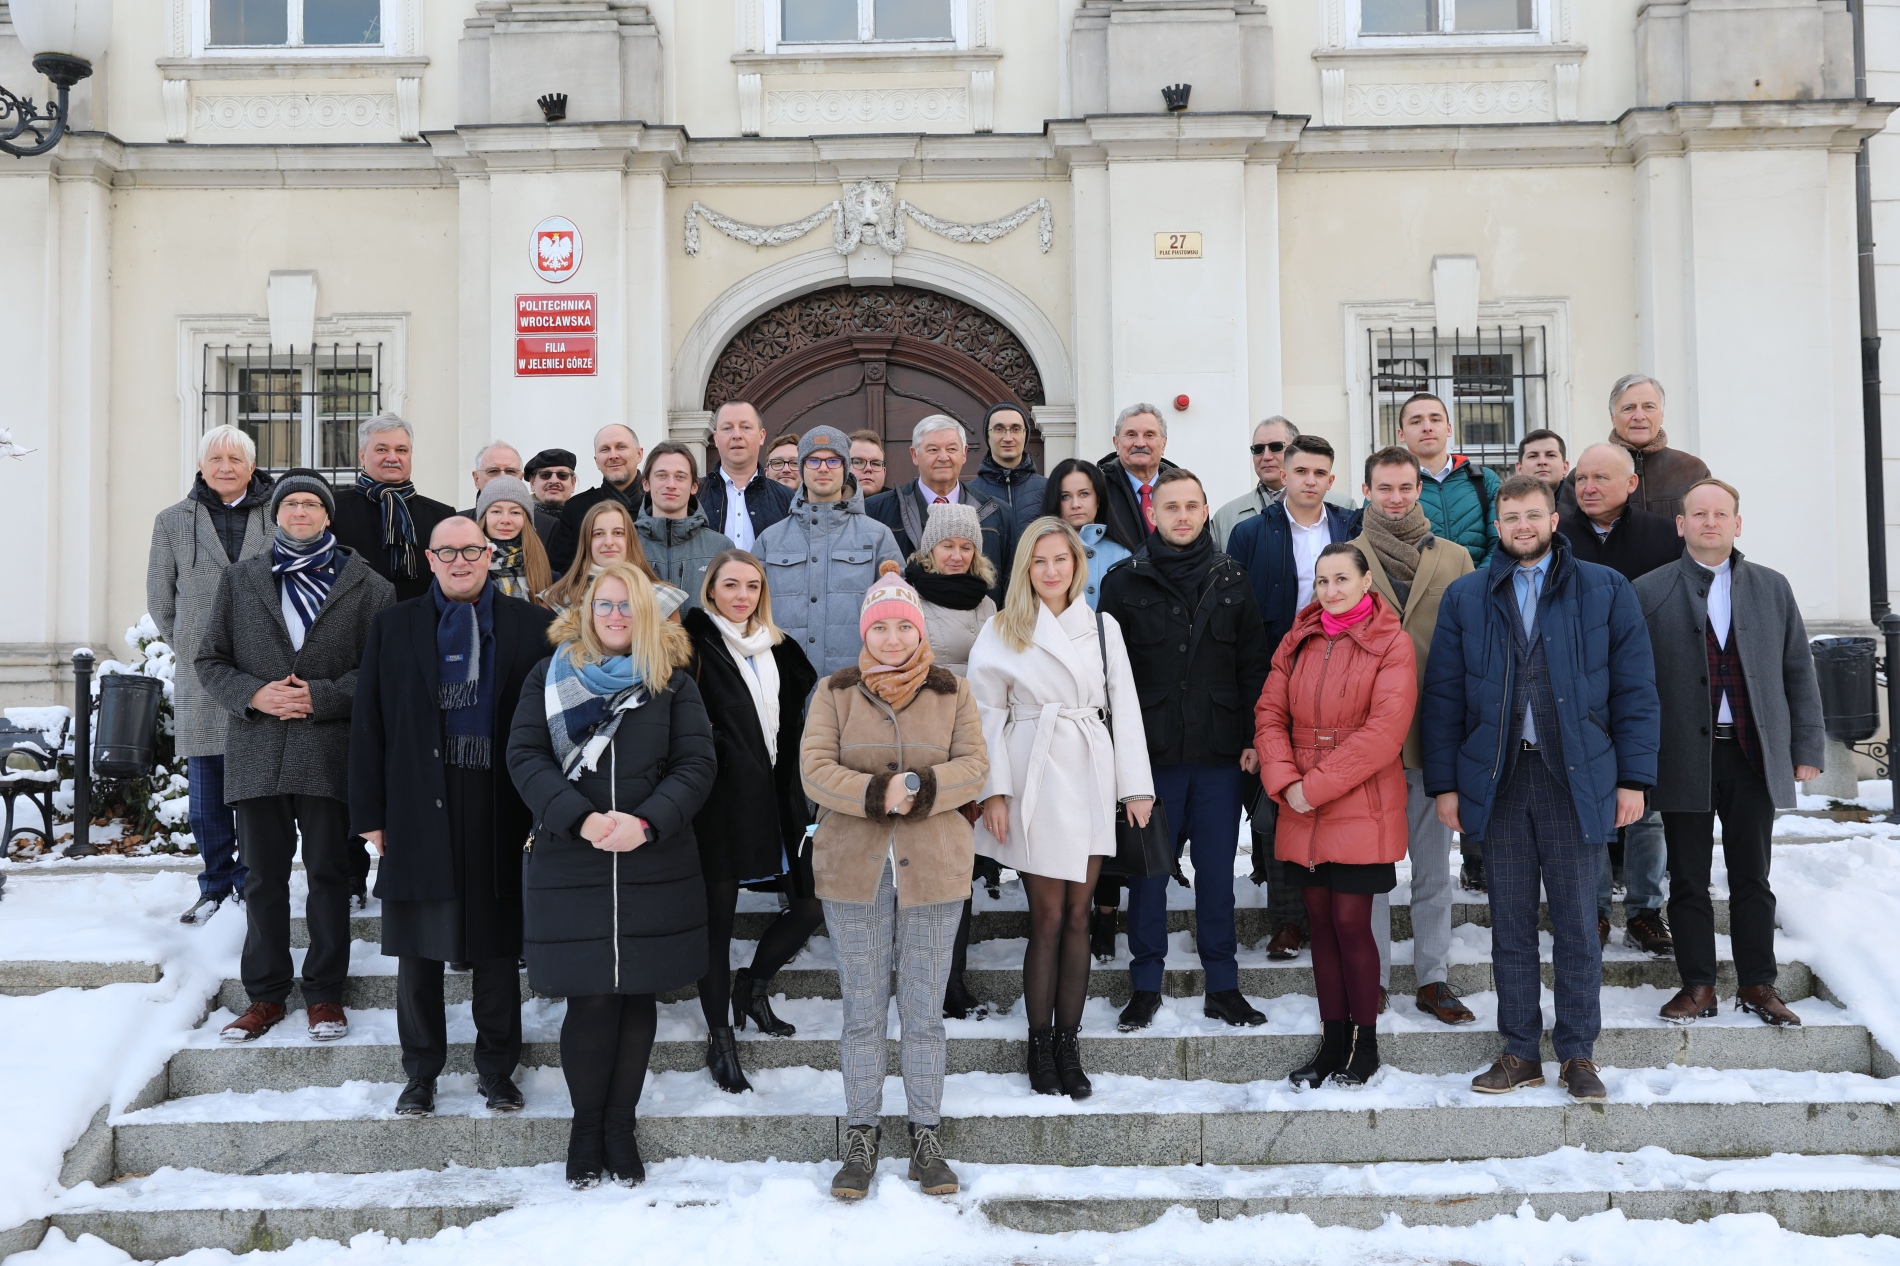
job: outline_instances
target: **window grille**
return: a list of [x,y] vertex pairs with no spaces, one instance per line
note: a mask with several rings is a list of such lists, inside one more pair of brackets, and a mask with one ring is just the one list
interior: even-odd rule
[[248,344],[205,347],[201,432],[225,423],[241,427],[257,444],[259,468],[275,474],[294,467],[312,467],[340,486],[355,479],[358,423],[381,410],[381,344],[335,342],[302,349]]
[[1378,448],[1399,443],[1399,413],[1405,399],[1418,392],[1428,392],[1444,400],[1453,419],[1450,449],[1507,476],[1515,465],[1517,441],[1527,432],[1547,426],[1548,400],[1544,327],[1498,325],[1441,335],[1436,327],[1371,329],[1367,333],[1373,432]]

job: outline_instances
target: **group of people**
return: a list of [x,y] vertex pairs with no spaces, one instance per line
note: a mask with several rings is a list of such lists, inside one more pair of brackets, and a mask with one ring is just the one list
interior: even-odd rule
[[[1036,471],[1023,408],[989,409],[979,478],[962,480],[970,439],[958,419],[926,416],[910,437],[915,478],[865,496],[888,472],[881,440],[823,425],[770,444],[754,406],[728,401],[713,416],[716,477],[690,448],[610,424],[594,437],[600,486],[577,493],[574,454],[489,444],[476,454],[471,510],[423,499],[410,481],[411,427],[390,413],[361,424],[357,480],[341,489],[315,471],[257,472],[251,438],[231,426],[206,433],[193,492],[157,519],[148,584],[154,618],[178,655],[175,704],[204,876],[187,924],[243,901],[246,1008],[221,1035],[250,1042],[282,1021],[297,982],[312,1041],[344,1037],[350,922],[374,851],[384,953],[398,959],[399,1116],[429,1116],[447,1056],[444,971],[470,971],[478,1087],[491,1111],[519,1111],[520,969],[536,993],[566,998],[561,1061],[573,1108],[566,1173],[575,1185],[642,1179],[635,1120],[664,991],[696,985],[714,1082],[747,1091],[734,1028],[793,1035],[772,1007],[772,978],[823,925],[838,963],[847,1130],[834,1194],[865,1196],[878,1158],[889,1002],[898,1003],[912,1176],[930,1194],[958,1189],[938,1138],[947,1017],[980,1007],[962,980],[975,880],[1015,871],[1030,907],[1022,978],[1031,1089],[1087,1098],[1079,1035],[1092,957],[1111,958],[1125,882],[1131,996],[1118,1025],[1138,1032],[1162,1010],[1169,874],[1103,877],[1121,826],[1162,828],[1191,860],[1205,1016],[1244,1028],[1265,1022],[1239,989],[1233,883],[1243,811],[1274,920],[1268,956],[1288,959],[1310,940],[1324,1035],[1296,1083],[1364,1084],[1376,1071],[1390,956],[1385,900],[1410,856],[1419,1008],[1450,1025],[1476,1019],[1448,985],[1452,831],[1486,868],[1503,1053],[1472,1085],[1497,1093],[1540,1082],[1539,884],[1556,934],[1557,1057],[1573,1098],[1604,1098],[1593,1060],[1613,842],[1622,833],[1632,941],[1678,958],[1685,987],[1662,1011],[1683,1024],[1714,1012],[1715,948],[1708,890],[1716,815],[1728,861],[1740,1003],[1772,1023],[1800,1022],[1776,994],[1768,842],[1773,812],[1821,762],[1820,704],[1799,614],[1785,580],[1736,552],[1740,495],[1663,438],[1661,386],[1633,375],[1611,393],[1612,441],[1586,449],[1571,472],[1560,436],[1531,433],[1508,480],[1448,454],[1455,419],[1433,395],[1404,402],[1395,444],[1367,460],[1359,510],[1331,504],[1334,449],[1276,416],[1254,431],[1256,489],[1215,510],[1196,474],[1168,462],[1162,411],[1137,403],[1115,420],[1113,457]],[[776,892],[780,909],[737,972],[731,945],[741,889]],[[309,950],[293,980],[289,878],[302,841]],[[1659,813],[1677,939],[1670,943],[1643,825]]]

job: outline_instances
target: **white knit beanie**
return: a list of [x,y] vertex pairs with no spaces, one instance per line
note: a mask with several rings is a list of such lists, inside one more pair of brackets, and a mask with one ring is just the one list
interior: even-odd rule
[[966,502],[947,503],[929,505],[927,519],[918,548],[926,555],[937,544],[948,539],[969,539],[980,551],[983,543],[982,529],[976,508]]

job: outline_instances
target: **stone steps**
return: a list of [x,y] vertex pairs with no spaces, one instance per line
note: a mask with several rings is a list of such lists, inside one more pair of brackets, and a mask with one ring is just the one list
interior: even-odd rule
[[0,963],[0,995],[23,996],[34,995],[62,988],[96,988],[115,983],[156,983],[164,975],[159,965],[143,962],[89,962],[54,960],[13,960]]

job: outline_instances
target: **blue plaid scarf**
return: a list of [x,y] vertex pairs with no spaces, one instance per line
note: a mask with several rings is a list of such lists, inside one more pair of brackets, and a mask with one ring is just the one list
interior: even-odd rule
[[385,483],[374,480],[367,472],[359,470],[355,486],[358,491],[380,506],[383,543],[387,551],[392,575],[399,579],[415,579],[421,574],[414,524],[406,502],[416,491],[412,481],[406,480],[396,483]]
[[336,538],[327,529],[308,541],[297,541],[279,526],[272,541],[271,569],[282,591],[286,594],[306,636],[334,583],[337,573]]
[[576,669],[572,657],[579,652],[578,642],[562,644],[554,653],[544,688],[544,705],[555,754],[565,776],[574,781],[584,771],[592,771],[615,734],[622,714],[643,704],[648,696],[629,656],[612,656]]
[[431,580],[431,594],[439,616],[436,638],[438,656],[439,706],[444,715],[445,763],[467,769],[491,769],[496,645],[493,630],[494,585],[485,584],[479,598],[473,603],[450,600],[442,593],[438,581]]

